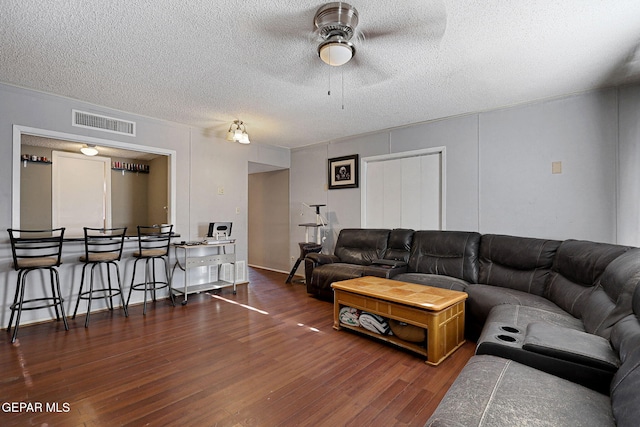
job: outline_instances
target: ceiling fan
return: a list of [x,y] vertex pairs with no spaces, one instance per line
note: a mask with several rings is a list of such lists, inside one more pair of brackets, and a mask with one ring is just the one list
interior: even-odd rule
[[356,8],[347,3],[341,2],[331,2],[320,7],[316,12],[314,18],[314,24],[321,41],[317,48],[318,54],[322,61],[329,65],[336,66],[340,66],[349,62],[356,52],[354,44],[350,41],[354,35],[358,22],[358,12]]
[[324,79],[327,75],[317,61],[318,57],[325,63],[334,66],[348,65],[340,70],[351,82],[362,87],[382,82],[408,70],[415,65],[414,55],[424,55],[428,50],[436,47],[446,29],[446,10],[443,0],[404,0],[400,2],[380,0],[375,2],[363,2],[357,7],[345,2],[329,2],[313,8],[304,8],[298,11],[280,12],[268,17],[263,16],[253,23],[254,27],[262,29],[265,39],[274,44],[286,43],[288,49],[286,58],[281,61],[260,61],[261,70],[289,83],[308,85],[317,85],[319,79]]

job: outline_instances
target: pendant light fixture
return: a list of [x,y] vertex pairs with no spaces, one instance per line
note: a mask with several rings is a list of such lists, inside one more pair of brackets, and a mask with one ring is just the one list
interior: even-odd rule
[[239,120],[234,120],[230,126],[228,131],[227,138],[228,140],[236,142],[243,144],[250,144],[249,136],[244,125],[243,121]]

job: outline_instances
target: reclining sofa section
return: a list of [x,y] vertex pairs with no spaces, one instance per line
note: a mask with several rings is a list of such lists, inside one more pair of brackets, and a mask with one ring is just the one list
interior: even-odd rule
[[427,425],[513,425],[526,420],[528,424],[575,425],[634,425],[640,417],[640,309],[640,248],[576,240],[563,241],[455,231],[427,231],[343,229],[339,235],[333,255],[311,254],[305,259],[307,292],[320,298],[332,300],[331,282],[369,275],[468,292],[465,336],[478,344],[475,353]]

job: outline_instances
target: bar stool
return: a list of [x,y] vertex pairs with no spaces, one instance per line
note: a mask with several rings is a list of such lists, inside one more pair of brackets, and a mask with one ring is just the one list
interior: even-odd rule
[[[161,226],[137,226],[139,250],[132,254],[136,259],[134,263],[131,285],[128,296],[126,305],[128,307],[132,291],[144,291],[144,297],[143,314],[146,314],[147,298],[147,292],[152,292],[153,297],[153,301],[156,301],[156,291],[165,287],[169,288],[169,295],[173,306],[175,306],[175,299],[171,287],[168,256],[173,225],[165,225]],[[135,283],[135,276],[137,263],[143,259],[145,263],[145,273],[144,282]],[[164,266],[166,281],[159,282],[156,277],[155,265],[156,261],[161,261]]]
[[300,254],[294,265],[291,270],[285,282],[287,284],[291,283],[293,277],[296,271],[300,264],[305,258],[308,254],[313,253],[319,253],[322,249],[322,245],[317,243],[309,242],[301,242],[297,244],[299,244],[300,250]]
[[[12,344],[16,340],[22,311],[54,307],[57,321],[62,318],[65,330],[69,329],[63,306],[64,301],[61,293],[58,272],[56,268],[61,264],[61,254],[65,228],[42,230],[28,230],[8,229],[11,244],[13,260],[13,267],[18,273],[16,290],[13,302],[10,307],[11,313],[7,331],[11,332],[14,316],[16,320],[11,340]],[[25,299],[25,292],[26,280],[29,273],[36,270],[48,271],[52,295],[48,296]]]
[[[88,327],[90,318],[92,300],[95,298],[108,300],[107,305],[110,311],[114,308],[113,297],[119,295],[121,300],[125,316],[128,317],[128,311],[124,300],[118,263],[121,259],[126,228],[97,228],[83,227],[84,233],[85,254],[78,259],[84,263],[82,270],[81,283],[77,301],[72,318],[75,319],[81,298],[88,300],[85,327]],[[98,266],[98,274],[102,271],[102,265],[106,266],[107,280],[107,287],[104,283],[104,276],[102,276],[102,289],[94,289],[94,271]],[[90,272],[89,289],[83,292],[86,268],[91,265]],[[112,267],[115,271],[117,279],[117,287],[112,286],[111,275]]]

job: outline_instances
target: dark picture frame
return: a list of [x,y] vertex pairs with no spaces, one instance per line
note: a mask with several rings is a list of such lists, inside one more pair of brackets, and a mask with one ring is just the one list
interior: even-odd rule
[[358,188],[359,182],[359,154],[339,157],[328,159],[328,189]]

